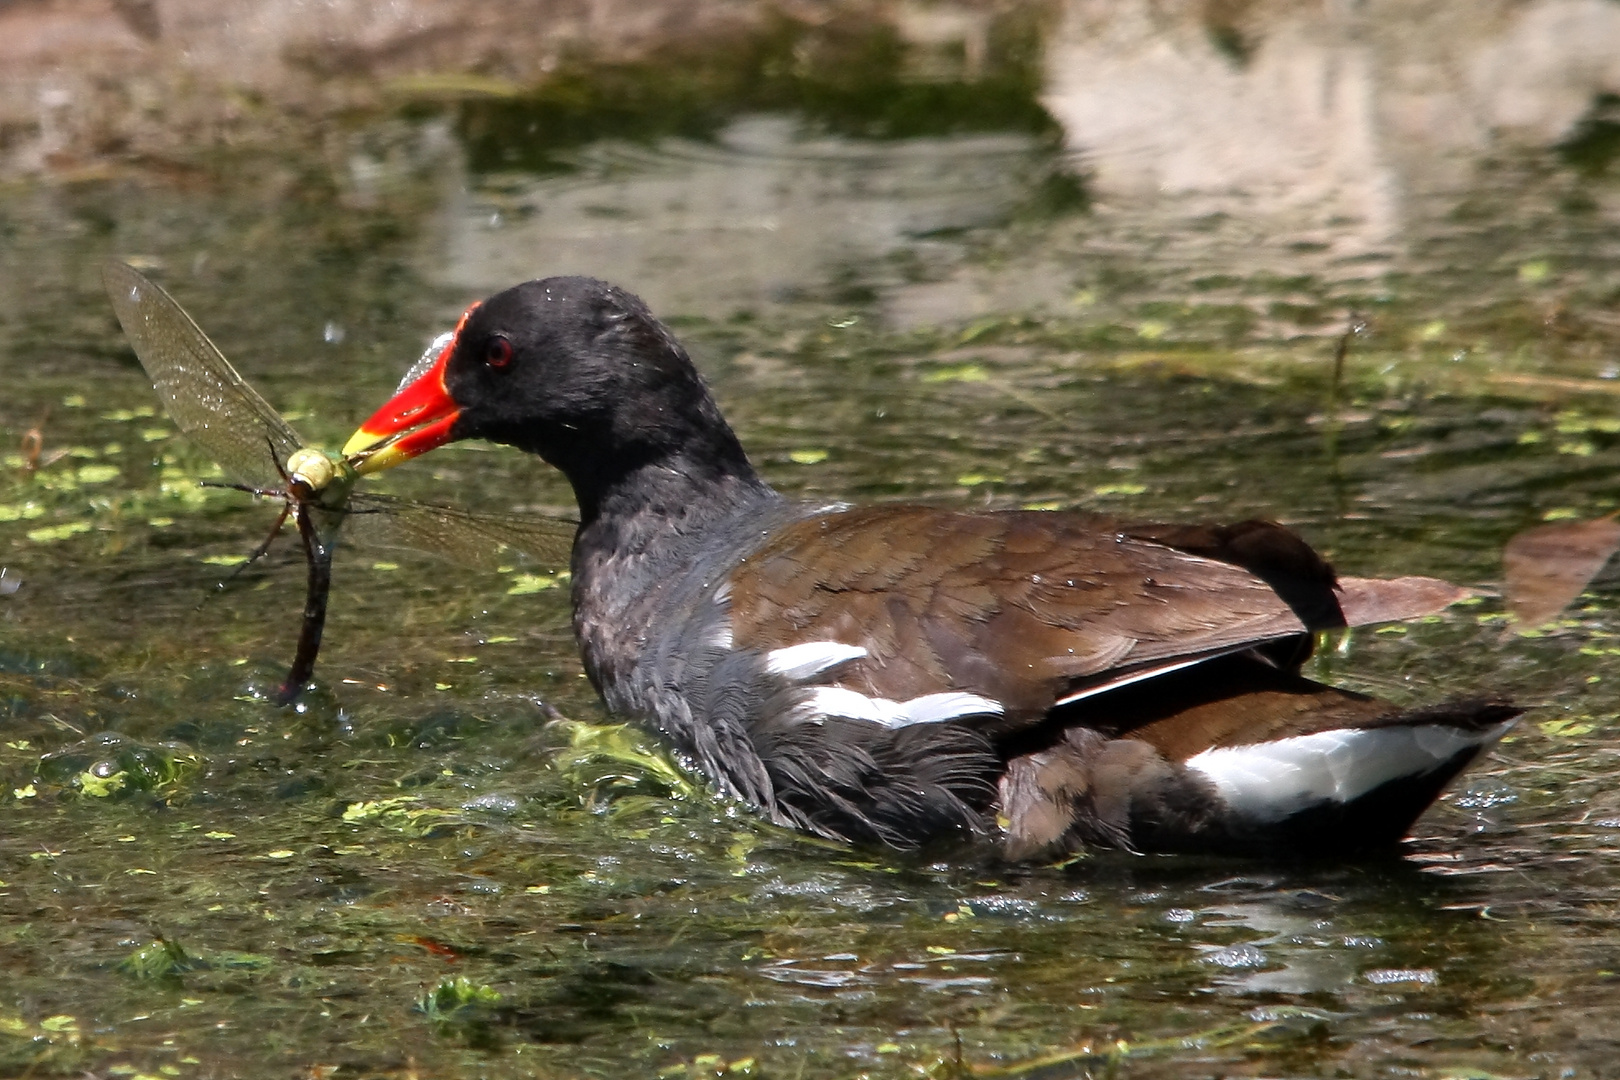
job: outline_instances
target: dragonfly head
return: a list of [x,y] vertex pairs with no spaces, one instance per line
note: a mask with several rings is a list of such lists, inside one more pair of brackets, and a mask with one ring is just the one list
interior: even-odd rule
[[294,494],[305,499],[316,499],[324,503],[338,503],[343,501],[358,474],[347,462],[333,457],[322,451],[303,447],[290,455],[285,466],[288,483]]

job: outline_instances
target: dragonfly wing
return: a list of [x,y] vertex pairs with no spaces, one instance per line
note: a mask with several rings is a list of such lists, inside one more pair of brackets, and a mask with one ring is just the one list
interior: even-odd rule
[[421,503],[368,492],[351,495],[344,529],[350,541],[386,547],[400,547],[432,552],[462,564],[492,567],[510,559],[516,551],[554,569],[567,568],[578,523],[566,518],[534,515],[481,513],[453,507]]
[[283,482],[270,451],[282,462],[303,444],[287,423],[237,372],[182,308],[160,287],[123,262],[110,261],[103,266],[103,282],[119,320],[171,418],[184,433],[212,457],[236,481],[255,487],[279,487]]

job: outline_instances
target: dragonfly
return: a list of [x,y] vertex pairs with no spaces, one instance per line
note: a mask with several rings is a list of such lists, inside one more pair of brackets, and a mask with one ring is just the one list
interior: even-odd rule
[[309,684],[315,668],[325,624],[333,558],[340,534],[374,543],[436,552],[463,561],[488,561],[514,550],[556,567],[567,565],[577,524],[563,517],[485,513],[354,490],[358,476],[354,464],[340,455],[307,446],[284,418],[246,381],[169,293],[124,262],[112,259],[103,266],[103,284],[123,328],[169,415],[183,433],[218,464],[229,481],[221,485],[283,504],[269,535],[248,558],[249,563],[263,556],[289,517],[298,531],[307,564],[305,604],[294,660],[275,698],[280,705],[292,704]]

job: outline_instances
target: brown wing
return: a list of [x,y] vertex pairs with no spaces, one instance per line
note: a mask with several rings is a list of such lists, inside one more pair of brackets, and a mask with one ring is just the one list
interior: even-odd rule
[[[736,645],[766,651],[814,640],[864,646],[868,656],[838,669],[837,683],[871,696],[902,700],[948,690],[970,691],[1001,701],[1010,716],[1040,715],[1078,684],[1091,689],[1117,685],[1146,673],[1305,632],[1307,626],[1272,586],[1240,566],[1189,553],[1083,515],[1042,512],[950,513],[931,508],[884,506],[809,518],[782,531],[734,572],[730,599]],[[1344,616],[1354,625],[1371,611],[1377,619],[1409,617],[1442,607],[1461,592],[1425,578],[1389,583],[1347,579]]]
[[784,530],[733,574],[732,613],[737,645],[767,650],[806,641],[827,640],[865,646],[867,658],[840,671],[840,682],[854,690],[899,700],[950,689],[970,690],[997,699],[1011,712],[1044,712],[1073,682],[1113,671],[1218,652],[1302,632],[1304,624],[1266,584],[1242,569],[1115,532],[1098,530],[1094,518],[1039,512],[969,514],[890,506],[854,510],[811,519]]

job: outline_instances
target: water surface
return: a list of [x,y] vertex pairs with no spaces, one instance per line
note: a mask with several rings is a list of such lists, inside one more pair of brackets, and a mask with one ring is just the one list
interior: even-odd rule
[[[0,966],[0,1072],[34,1075],[1297,1076],[1614,1076],[1620,1013],[1620,799],[1612,783],[1620,626],[1611,570],[1547,627],[1508,624],[1501,548],[1526,527],[1610,514],[1617,502],[1620,189],[1609,73],[1591,58],[1620,26],[1614,4],[1523,3],[1494,22],[1270,16],[1141,21],[1078,2],[1045,17],[827,31],[776,23],[746,64],[581,66],[516,89],[420,80],[387,108],[326,120],[309,147],[209,149],[15,181],[0,194],[1,563],[0,712]],[[552,567],[478,568],[393,550],[341,550],[319,682],[296,710],[269,702],[292,651],[303,582],[292,543],[218,590],[274,512],[198,482],[212,469],[165,421],[98,288],[105,255],[132,258],[165,284],[311,443],[337,445],[469,300],[530,275],[597,272],[643,294],[682,334],[766,477],[793,495],[981,506],[1079,507],[1147,519],[1278,518],[1296,526],[1348,573],[1431,573],[1481,588],[1480,598],[1437,618],[1327,643],[1313,673],[1408,704],[1496,691],[1536,706],[1516,733],[1437,806],[1391,859],[1343,867],[1104,855],[1057,867],[1006,868],[974,855],[923,863],[796,838],[716,800],[604,713],[583,678]],[[384,477],[388,490],[488,509],[566,507],[562,481],[514,451],[459,445]],[[1363,321],[1335,386],[1332,351],[1354,313]],[[1513,90],[1435,71],[1516,71]]]

